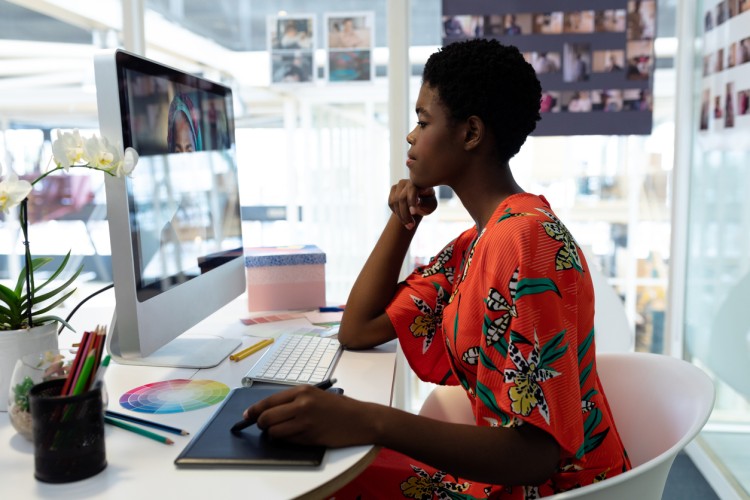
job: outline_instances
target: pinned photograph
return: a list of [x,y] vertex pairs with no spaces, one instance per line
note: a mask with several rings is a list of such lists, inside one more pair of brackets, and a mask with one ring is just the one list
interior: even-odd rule
[[354,82],[369,81],[372,75],[371,66],[371,51],[367,50],[361,50],[357,51],[333,51],[329,52],[329,61],[328,59],[329,74],[328,78],[330,82]]
[[484,17],[473,15],[459,15],[455,16],[443,16],[442,20],[443,28],[443,38],[447,39],[476,38],[484,36]]
[[559,72],[561,69],[561,57],[559,52],[532,52],[530,62],[537,74],[542,74]]
[[564,17],[563,12],[549,12],[545,13],[533,14],[533,34],[560,34],[563,30],[563,19]]
[[312,49],[314,38],[312,17],[296,18],[283,17],[272,20],[270,24],[270,46],[272,50],[277,49],[295,50],[302,49]]
[[314,55],[315,47],[314,38],[315,30],[314,17],[310,15],[292,17],[288,16],[277,17],[269,15],[267,23],[268,42],[271,68],[270,72],[272,84],[311,84],[315,78]]
[[509,14],[497,14],[485,16],[484,23],[484,32],[485,36],[505,36],[526,35],[532,33],[532,15],[529,13],[511,13]]
[[272,64],[272,83],[303,83],[313,81],[313,53],[310,51],[293,51],[289,53],[276,52],[271,54]]
[[372,35],[371,16],[365,15],[352,15],[354,16],[334,17],[327,18],[328,40],[328,47],[334,49],[371,49],[372,45]]
[[563,33],[594,33],[594,20],[595,18],[593,10],[587,10],[585,11],[578,11],[566,12],[564,16],[564,24]]
[[626,27],[626,13],[625,9],[609,9],[605,10],[597,11],[595,15],[595,32],[624,32]]
[[591,69],[591,49],[589,43],[576,43],[578,44],[565,43],[563,49],[563,81],[568,82],[583,82],[589,80]]
[[647,80],[650,76],[653,65],[653,41],[644,40],[642,41],[631,41],[627,43],[626,50],[627,65],[626,76],[627,80]]
[[600,50],[593,53],[592,71],[597,73],[618,72],[622,72],[624,75],[625,65],[625,54],[624,50]]

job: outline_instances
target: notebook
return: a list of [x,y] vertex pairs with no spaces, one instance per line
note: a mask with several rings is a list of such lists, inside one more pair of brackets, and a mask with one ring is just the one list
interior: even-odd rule
[[233,389],[208,421],[187,445],[174,462],[178,466],[267,466],[271,465],[292,466],[320,466],[325,453],[325,447],[316,447],[273,441],[255,425],[249,427],[236,434],[230,432],[231,427],[242,418],[243,411],[253,403],[282,390],[288,390],[289,386],[262,386],[242,387]]

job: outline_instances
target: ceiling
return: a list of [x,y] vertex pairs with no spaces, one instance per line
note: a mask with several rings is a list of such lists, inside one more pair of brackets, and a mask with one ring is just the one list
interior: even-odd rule
[[[124,9],[120,0],[0,0],[0,129],[26,126],[97,127],[95,88],[93,82],[93,54],[100,48],[123,46],[122,38]],[[143,33],[146,57],[220,81],[240,90],[243,101],[253,102],[255,111],[270,106],[277,115],[288,98],[307,98],[321,102],[330,99],[331,89],[324,86],[290,89],[269,88],[266,24],[269,16],[287,12],[315,13],[321,21],[325,12],[373,11],[375,20],[375,62],[384,67],[387,63],[386,0],[142,0],[145,6]],[[440,44],[441,0],[410,0],[411,59],[419,63],[420,47],[432,49]],[[335,88],[335,99],[361,101],[365,92],[380,94],[376,99],[387,100],[386,83],[372,87],[350,85]],[[676,0],[659,0],[659,36],[674,36],[674,15]],[[139,3],[124,0],[125,9]],[[322,52],[316,59],[326,60]],[[318,46],[323,47],[325,42],[320,38]],[[317,30],[319,37],[323,37],[323,30]]]

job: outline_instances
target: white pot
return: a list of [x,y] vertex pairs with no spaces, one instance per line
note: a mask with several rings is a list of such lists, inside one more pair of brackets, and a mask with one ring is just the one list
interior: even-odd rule
[[13,371],[17,360],[24,355],[46,350],[58,348],[57,323],[53,322],[44,325],[22,330],[0,331],[0,411],[7,412],[9,389]]

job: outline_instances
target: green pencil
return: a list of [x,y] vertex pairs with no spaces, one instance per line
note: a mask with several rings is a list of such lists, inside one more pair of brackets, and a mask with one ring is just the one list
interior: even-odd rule
[[88,384],[88,381],[92,371],[95,360],[95,353],[92,349],[87,356],[75,384],[72,394],[77,395],[82,393]]
[[171,445],[175,442],[169,438],[152,432],[107,416],[104,417],[105,422],[141,435],[160,442]]

